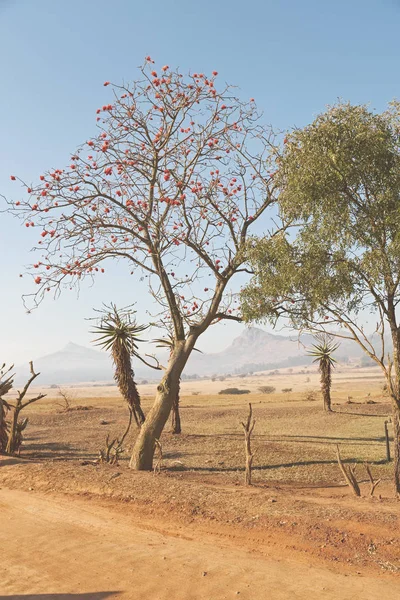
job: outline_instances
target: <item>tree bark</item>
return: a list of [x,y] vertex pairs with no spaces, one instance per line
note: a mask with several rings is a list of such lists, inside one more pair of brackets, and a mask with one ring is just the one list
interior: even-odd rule
[[245,468],[245,485],[251,485],[252,481],[252,466],[254,455],[251,449],[251,436],[255,425],[255,421],[252,417],[252,406],[249,402],[249,412],[248,417],[246,423],[243,422],[241,423],[244,430],[244,434],[245,438],[244,442],[245,446],[245,455],[246,459]]
[[330,364],[325,364],[321,369],[321,386],[323,398],[324,408],[325,412],[332,412],[331,403],[331,396],[330,392],[331,384],[331,369]]
[[176,398],[179,388],[179,383],[182,372],[198,336],[192,335],[186,340],[181,340],[177,342],[169,360],[165,374],[157,388],[157,392],[154,403],[147,416],[145,421],[142,426],[134,446],[129,467],[136,470],[152,470],[154,453],[157,441],[158,441],[169,416],[175,398]]
[[179,404],[180,398],[180,380],[178,383],[178,390],[173,402],[172,411],[172,421],[171,434],[181,434],[181,429],[180,408]]
[[6,419],[6,415],[8,410],[7,405],[4,400],[0,396],[0,452],[5,452],[6,450],[8,439]]
[[390,370],[388,376],[388,386],[391,393],[393,410],[393,420],[394,438],[393,442],[394,448],[394,459],[393,463],[394,469],[394,479],[396,496],[400,499],[400,332],[397,326],[395,310],[392,301],[389,307],[389,314],[388,318],[390,326],[393,348],[393,364],[392,368],[394,372],[394,377],[392,377]]
[[397,496],[400,497],[400,411],[398,405],[395,403],[393,403],[393,418],[394,440],[394,473],[395,491]]
[[17,409],[14,409],[10,424],[8,435],[8,440],[6,450],[6,454],[13,454],[15,451],[15,444],[17,431],[17,427],[19,412]]

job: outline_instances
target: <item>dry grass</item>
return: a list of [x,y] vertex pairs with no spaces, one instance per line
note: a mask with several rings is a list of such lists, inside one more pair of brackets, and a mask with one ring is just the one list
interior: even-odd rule
[[[382,383],[379,373],[369,368],[368,373],[335,372],[333,396],[334,414],[324,414],[319,394],[315,402],[304,401],[305,391],[311,389],[318,390],[318,373],[285,373],[271,377],[254,377],[231,379],[230,384],[251,389],[252,393],[245,396],[217,395],[226,382],[184,382],[181,404],[183,433],[180,437],[168,434],[168,425],[162,438],[164,469],[201,475],[205,477],[218,475],[233,482],[241,480],[243,465],[243,439],[240,423],[247,411],[248,402],[252,402],[256,421],[254,436],[254,482],[281,482],[299,485],[325,485],[342,482],[335,458],[335,446],[339,443],[344,460],[359,462],[368,461],[378,477],[390,478],[390,465],[385,463],[384,419],[391,413],[389,402],[379,394]],[[121,433],[126,423],[127,411],[115,388],[86,388],[75,388],[77,404],[92,407],[87,411],[74,411],[64,414],[59,413],[56,405],[57,399],[50,396],[32,408],[23,455],[36,458],[50,458],[58,461],[96,458],[108,431],[113,435]],[[266,395],[254,392],[265,381],[279,389],[289,385],[293,390],[292,394],[276,393]],[[151,405],[152,396],[143,396],[143,404],[146,412]],[[133,433],[123,460],[127,460],[134,437]],[[215,394],[202,394],[200,388],[211,389]],[[353,397],[352,404],[346,404],[348,395]],[[142,394],[152,387],[142,386]],[[366,376],[371,377],[370,382],[366,386]]]

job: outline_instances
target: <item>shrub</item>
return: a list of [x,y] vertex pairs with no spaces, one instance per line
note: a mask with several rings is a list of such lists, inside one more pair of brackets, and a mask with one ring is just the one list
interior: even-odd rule
[[282,391],[284,393],[288,393],[292,392],[292,389],[294,388],[283,388]]
[[231,388],[227,388],[225,389],[220,391],[219,393],[220,395],[222,394],[237,395],[246,394],[250,393],[250,390],[245,389]]
[[262,386],[258,388],[261,393],[266,394],[270,394],[276,391],[276,389],[274,386],[266,385],[267,386]]
[[316,401],[317,399],[317,392],[314,390],[307,390],[304,394],[303,399],[306,401]]

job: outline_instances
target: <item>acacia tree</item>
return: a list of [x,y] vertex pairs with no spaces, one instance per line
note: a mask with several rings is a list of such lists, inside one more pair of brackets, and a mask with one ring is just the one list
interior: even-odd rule
[[148,277],[150,293],[160,305],[159,322],[169,323],[173,332],[174,346],[151,408],[136,440],[130,464],[135,469],[151,469],[155,445],[167,420],[183,369],[198,338],[212,324],[222,319],[241,320],[235,309],[231,285],[232,277],[245,270],[243,252],[250,228],[276,199],[271,160],[272,131],[262,125],[253,98],[248,103],[238,100],[230,86],[217,86],[217,74],[192,73],[186,76],[165,66],[157,70],[148,56],[137,80],[130,85],[115,85],[113,100],[97,110],[98,135],[91,138],[73,154],[68,168],[47,170],[36,185],[29,185],[13,175],[11,179],[21,181],[27,192],[26,198],[13,203],[9,210],[21,216],[27,228],[35,227],[39,232],[37,249],[40,255],[32,268],[37,291],[32,298],[35,306],[52,290],[57,294],[65,287],[70,288],[84,279],[105,272],[105,260],[124,259],[132,272],[139,270]]
[[[400,103],[394,102],[383,114],[376,114],[364,106],[338,104],[319,116],[311,125],[288,134],[279,157],[279,169],[275,179],[281,188],[280,208],[284,215],[302,222],[295,237],[282,235],[272,240],[264,239],[252,244],[249,255],[255,271],[254,279],[243,293],[243,309],[247,319],[268,319],[272,321],[286,317],[291,326],[355,340],[363,350],[384,372],[393,405],[395,459],[394,470],[396,492],[400,495],[400,328],[398,311],[400,293]],[[370,318],[377,323],[374,335],[368,334],[363,323]],[[389,348],[385,334],[388,329],[390,336]]]
[[332,368],[334,368],[336,361],[332,354],[338,349],[339,344],[334,344],[331,337],[326,335],[320,335],[315,337],[317,338],[317,343],[312,345],[312,349],[307,353],[314,358],[314,362],[318,362],[318,367],[321,377],[320,382],[323,399],[324,409],[327,412],[332,412],[331,403]]

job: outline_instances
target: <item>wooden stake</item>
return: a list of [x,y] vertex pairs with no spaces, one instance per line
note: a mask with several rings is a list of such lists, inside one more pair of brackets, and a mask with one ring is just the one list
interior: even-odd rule
[[246,459],[245,472],[245,485],[251,485],[252,469],[252,465],[254,454],[251,450],[251,435],[253,431],[255,425],[255,421],[252,417],[252,406],[249,402],[249,412],[246,423],[242,422],[241,424],[244,430],[245,442],[245,455]]
[[391,462],[390,446],[390,442],[388,428],[388,422],[390,422],[390,420],[385,420],[384,423],[385,436],[386,448],[386,458],[387,462]]

